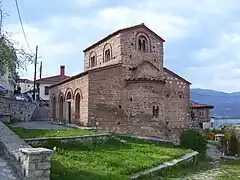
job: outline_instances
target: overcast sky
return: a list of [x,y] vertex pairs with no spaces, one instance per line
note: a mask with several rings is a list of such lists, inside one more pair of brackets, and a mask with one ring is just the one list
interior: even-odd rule
[[[174,71],[188,80],[192,82],[192,88],[204,88],[224,91],[227,92],[240,91],[240,25],[239,21],[240,9],[240,2],[237,0],[143,0],[123,0],[119,1],[109,0],[18,0],[24,26],[28,40],[32,50],[35,51],[35,46],[39,44],[39,60],[43,61],[43,76],[50,76],[59,74],[59,66],[63,64],[66,65],[66,74],[71,76],[83,71],[83,49],[117,29],[141,23],[146,25],[160,36],[166,40],[164,47],[165,52],[164,62],[164,66]],[[12,38],[19,42],[26,47],[26,44],[23,36],[18,18],[14,0],[4,0],[3,8],[10,16],[4,19],[4,28],[8,31],[12,33]],[[33,79],[33,66],[29,66],[27,71],[20,72],[21,77],[25,78]]]

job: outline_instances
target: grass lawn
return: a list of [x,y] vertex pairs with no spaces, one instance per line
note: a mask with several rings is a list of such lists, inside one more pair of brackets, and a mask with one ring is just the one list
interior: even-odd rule
[[231,160],[233,161],[228,161],[223,163],[220,168],[222,169],[220,170],[224,172],[224,174],[218,177],[217,180],[239,180],[240,178],[240,160]]
[[31,138],[49,137],[67,136],[71,136],[88,135],[97,134],[101,133],[101,132],[94,130],[88,130],[72,129],[54,130],[45,130],[31,129],[27,129],[20,127],[8,127],[20,137],[24,139]]
[[62,144],[58,142],[50,142],[42,146],[49,148],[57,147],[57,151],[54,155],[52,161],[51,179],[54,180],[102,180],[122,180],[129,179],[129,175],[135,172],[158,165],[159,163],[168,161],[181,156],[188,152],[192,152],[191,150],[181,149],[172,145],[158,145],[145,142],[124,137],[124,138],[116,138],[111,138],[105,142],[100,142],[72,144]]

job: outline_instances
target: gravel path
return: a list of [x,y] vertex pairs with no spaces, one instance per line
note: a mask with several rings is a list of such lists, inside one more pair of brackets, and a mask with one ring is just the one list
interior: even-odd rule
[[218,166],[220,166],[221,158],[221,154],[222,154],[220,150],[219,150],[215,144],[209,143],[208,142],[207,148],[208,146],[207,152],[207,156],[210,157],[213,161],[214,168],[204,171],[190,175],[182,179],[187,180],[216,180],[216,178],[227,172],[225,172]]

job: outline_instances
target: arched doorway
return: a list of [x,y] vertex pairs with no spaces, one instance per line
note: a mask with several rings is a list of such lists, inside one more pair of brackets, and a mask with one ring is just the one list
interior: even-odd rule
[[52,116],[55,121],[56,118],[56,97],[54,96],[52,100]]
[[67,105],[67,110],[68,118],[68,122],[71,123],[71,113],[72,115],[71,110],[71,99],[72,97],[71,92],[68,92],[66,97]]
[[80,118],[80,95],[81,94],[77,93],[75,99],[75,114],[76,120],[79,120]]
[[59,101],[59,119],[62,120],[63,120],[63,108],[64,100],[63,96],[60,96]]

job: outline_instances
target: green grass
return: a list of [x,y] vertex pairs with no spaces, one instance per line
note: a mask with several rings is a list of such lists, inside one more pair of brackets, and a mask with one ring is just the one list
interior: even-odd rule
[[47,130],[31,129],[27,129],[20,127],[8,127],[20,137],[24,139],[31,138],[51,137],[55,137],[70,136],[88,135],[97,134],[101,133],[101,132],[93,130],[88,130],[72,129],[54,130]]
[[222,169],[220,170],[224,172],[224,175],[222,175],[216,179],[219,180],[239,180],[240,178],[240,160],[231,160],[233,161],[228,161],[223,163],[220,168]]
[[116,138],[111,138],[105,142],[82,143],[66,144],[62,144],[58,142],[50,142],[42,146],[49,148],[57,147],[57,151],[54,155],[52,160],[51,179],[54,180],[93,180],[122,180],[129,179],[129,175],[135,172],[158,165],[159,163],[168,161],[181,156],[188,152],[191,152],[191,150],[182,149],[172,145],[158,145],[128,138]]

